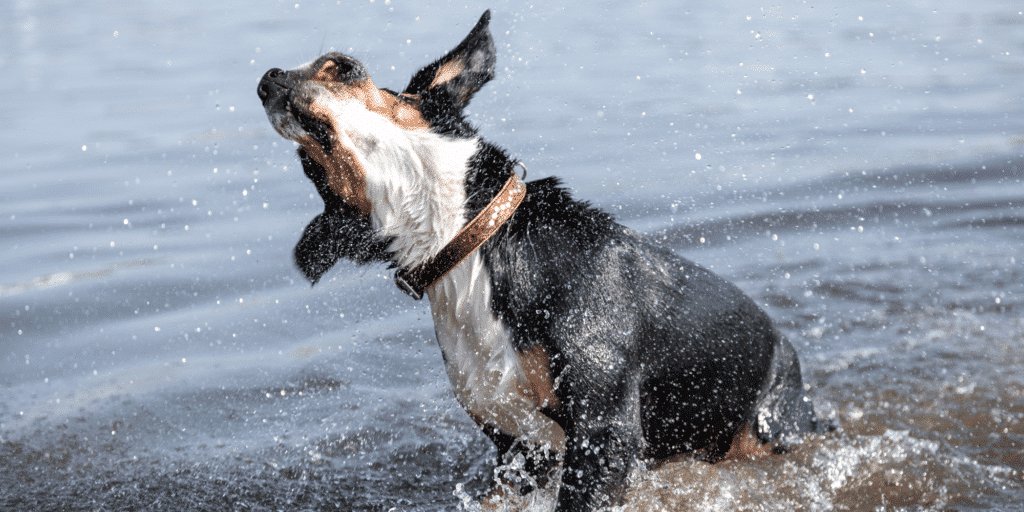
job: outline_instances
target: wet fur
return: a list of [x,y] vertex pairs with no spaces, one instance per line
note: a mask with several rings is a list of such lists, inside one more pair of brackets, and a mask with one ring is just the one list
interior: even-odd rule
[[[557,510],[589,510],[621,503],[627,475],[640,458],[664,459],[686,453],[714,462],[742,448],[782,448],[798,434],[822,429],[804,392],[796,353],[760,308],[739,289],[693,263],[657,247],[604,212],[573,198],[556,178],[528,182],[526,199],[510,220],[471,257],[427,291],[447,371],[458,399],[506,457],[521,452],[540,483],[561,457],[565,468]],[[309,224],[295,250],[295,261],[314,284],[339,258],[365,263],[415,264],[436,250],[495,196],[516,163],[503,150],[481,139],[463,117],[463,110],[475,92],[494,76],[494,52],[486,12],[469,36],[453,50],[415,75],[401,95],[384,89],[380,98],[359,88],[369,83],[361,64],[341,54],[330,56],[345,75],[321,60],[305,68],[265,75],[259,90],[271,120],[281,135],[322,147],[299,150],[303,168],[325,201],[325,211]],[[367,134],[365,125],[350,128],[364,141],[339,142],[340,134],[311,134],[318,123],[298,120],[301,114],[279,97],[330,71],[348,96],[370,95],[370,100],[408,101],[430,128],[410,136],[426,145],[374,163],[369,157],[380,138],[405,141],[407,136],[389,127]],[[364,179],[369,213],[338,198],[338,177],[343,170],[350,179]],[[355,154],[348,160],[330,159],[332,149]],[[441,209],[435,203],[446,196],[453,203]],[[423,158],[431,150],[445,158]],[[334,127],[351,121],[333,120]]]

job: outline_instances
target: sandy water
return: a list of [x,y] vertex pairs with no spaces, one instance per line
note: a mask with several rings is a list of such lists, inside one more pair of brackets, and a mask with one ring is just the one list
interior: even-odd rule
[[[333,47],[361,58],[379,85],[401,88],[413,71],[454,45],[488,6],[499,51],[499,74],[469,108],[483,135],[527,162],[531,178],[560,175],[580,196],[614,212],[621,221],[734,281],[766,308],[798,349],[818,408],[843,427],[784,456],[714,465],[685,461],[635,476],[630,510],[1016,510],[1024,500],[1024,323],[1021,312],[1024,217],[1024,14],[996,2],[822,6],[745,2],[685,7],[586,2],[560,9],[518,2],[418,5],[380,0],[351,3],[184,4],[95,2],[85,5],[25,1],[0,5],[0,152],[0,262],[0,509],[21,510],[471,510],[493,475],[493,451],[451,397],[426,307],[397,292],[386,270],[341,264],[311,290],[291,264],[289,254],[303,227],[322,208],[287,142],[271,131],[255,93],[256,80],[270,67],[293,67]],[[549,495],[504,502],[543,510]]]

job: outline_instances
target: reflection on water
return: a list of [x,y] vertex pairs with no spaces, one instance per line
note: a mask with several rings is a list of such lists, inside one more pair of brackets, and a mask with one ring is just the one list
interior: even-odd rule
[[560,9],[514,3],[426,8],[394,2],[224,6],[93,3],[52,8],[29,1],[0,6],[0,82],[6,91],[0,111],[3,186],[0,207],[0,508],[15,510],[435,510],[551,507],[554,489],[522,497],[485,495],[495,474],[493,449],[451,397],[427,309],[394,290],[388,270],[341,264],[312,290],[291,265],[291,246],[322,205],[299,169],[292,144],[272,134],[254,91],[257,79],[269,67],[292,67],[331,47],[358,55],[382,86],[401,87],[415,68],[444,52],[487,6],[493,9],[501,72],[469,109],[484,135],[528,162],[532,178],[556,175],[627,224],[735,282],[766,307],[802,356],[804,376],[819,409],[842,425],[837,433],[811,438],[786,455],[711,465],[686,459],[635,473],[627,510],[744,510],[1011,509],[1024,500],[1024,322],[1020,314],[1024,225],[1023,15],[997,2],[772,7],[741,1],[715,6],[601,5]]

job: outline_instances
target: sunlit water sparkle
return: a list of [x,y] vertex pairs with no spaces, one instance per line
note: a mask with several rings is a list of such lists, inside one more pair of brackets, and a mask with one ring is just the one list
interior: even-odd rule
[[1024,321],[1021,317],[1024,198],[1024,14],[997,1],[773,6],[744,1],[707,5],[593,3],[556,7],[511,2],[431,5],[379,0],[354,4],[90,2],[56,6],[28,0],[0,4],[0,134],[4,183],[0,198],[0,508],[14,510],[418,510],[550,508],[555,491],[483,500],[495,473],[493,450],[451,396],[427,308],[395,290],[388,270],[342,263],[311,289],[291,263],[291,247],[322,205],[301,170],[292,145],[272,132],[254,90],[266,68],[294,66],[332,48],[364,60],[377,84],[400,89],[415,70],[455,44],[485,8],[492,8],[500,72],[472,103],[469,116],[486,137],[528,163],[531,179],[554,175],[628,225],[735,282],[766,308],[800,353],[805,380],[820,412],[841,424],[838,432],[809,439],[786,455],[711,465],[689,459],[635,472],[626,510],[1016,510],[1024,500]]

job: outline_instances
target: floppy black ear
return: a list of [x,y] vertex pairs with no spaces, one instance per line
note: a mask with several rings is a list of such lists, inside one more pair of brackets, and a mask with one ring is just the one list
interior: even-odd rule
[[293,253],[295,263],[309,281],[314,285],[340,258],[346,258],[360,264],[390,261],[390,254],[387,250],[388,241],[376,236],[369,220],[354,211],[331,210],[317,216],[306,228]]
[[341,252],[332,240],[332,223],[330,218],[325,218],[324,214],[320,214],[306,227],[300,240],[293,250],[293,258],[298,268],[313,285],[342,257]]
[[300,240],[293,250],[294,262],[310,282],[315,285],[323,275],[341,258],[347,258],[359,264],[390,261],[392,255],[386,250],[391,241],[377,235],[370,220],[361,214],[358,209],[345,203],[332,193],[326,183],[326,171],[304,152],[300,150],[299,154],[305,173],[315,184],[325,203],[325,211],[313,219],[305,229]]
[[496,54],[493,40],[488,28],[491,14],[489,10],[484,12],[475,26],[461,43],[437,61],[421,69],[411,80],[403,93],[425,96],[429,94],[444,93],[450,98],[452,105],[460,110],[466,106],[472,97],[480,88],[494,77],[495,59]]

